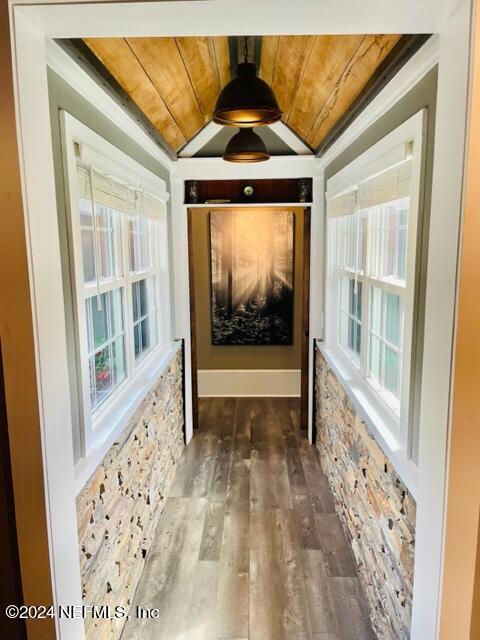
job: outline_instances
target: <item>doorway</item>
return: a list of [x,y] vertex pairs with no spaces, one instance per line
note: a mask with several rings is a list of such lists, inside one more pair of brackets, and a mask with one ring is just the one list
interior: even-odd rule
[[[191,206],[188,210],[188,227],[192,377],[194,429],[199,425],[198,397],[223,397],[279,396],[299,398],[299,425],[302,430],[308,430],[309,347],[310,208],[301,206],[268,205],[255,207],[241,204],[233,206]],[[222,278],[216,272],[225,261],[211,239],[220,226],[236,215],[239,227],[232,251],[234,266],[230,265],[229,281],[224,284],[233,298],[228,309],[218,297],[216,278]],[[269,282],[272,289],[267,290],[258,266],[262,224],[266,232],[267,242],[286,245],[289,241],[287,237],[274,239],[273,227],[281,223],[282,216],[290,217],[291,227],[285,232],[291,235],[291,257],[277,255],[275,267],[271,260],[263,279]],[[227,311],[231,317],[225,326],[220,326]],[[273,234],[268,238],[270,226]]]

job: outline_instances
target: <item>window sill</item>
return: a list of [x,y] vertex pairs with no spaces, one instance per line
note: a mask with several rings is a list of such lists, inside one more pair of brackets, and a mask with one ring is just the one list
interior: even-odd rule
[[145,397],[158,379],[166,370],[175,355],[181,347],[181,342],[175,342],[167,349],[162,352],[152,352],[148,362],[142,363],[142,370],[139,379],[133,384],[124,389],[117,402],[113,403],[108,409],[108,415],[102,416],[101,426],[96,427],[96,437],[87,456],[81,458],[75,465],[75,495],[79,494],[110,448],[126,426]]
[[336,376],[353,405],[355,410],[366,425],[375,440],[391,463],[411,494],[415,499],[417,488],[417,480],[418,470],[414,463],[408,458],[407,453],[401,446],[392,431],[398,428],[394,418],[390,418],[380,400],[376,398],[374,390],[369,387],[368,383],[359,377],[354,370],[353,366],[346,361],[346,357],[341,354],[321,341],[316,341],[317,347],[327,363]]

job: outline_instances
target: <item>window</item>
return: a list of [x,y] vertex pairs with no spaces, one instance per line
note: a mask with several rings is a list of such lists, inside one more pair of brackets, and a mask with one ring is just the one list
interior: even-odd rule
[[125,334],[123,320],[123,289],[119,287],[95,297],[90,297],[85,300],[86,310],[90,391],[91,406],[93,410],[102,404],[126,377],[125,360]]
[[138,280],[132,284],[133,327],[134,337],[134,345],[135,359],[139,360],[150,348],[156,344],[157,310],[155,304],[155,281],[154,277],[149,277],[151,278]]
[[343,371],[353,394],[369,416],[387,449],[401,451],[405,459],[411,461],[412,427],[410,423],[410,371],[414,355],[411,351],[413,327],[418,206],[420,177],[423,114],[419,113],[328,181],[327,203],[328,263],[326,322],[326,349],[332,361]]
[[[75,123],[82,144],[72,137],[68,142],[68,184],[71,208],[70,224],[71,262],[76,302],[75,327],[77,338],[77,377],[81,402],[81,437],[82,449],[76,460],[89,459],[90,454],[99,450],[110,434],[123,427],[122,416],[128,416],[143,397],[152,383],[153,375],[172,347],[170,323],[170,305],[165,194],[161,189],[162,181],[148,172],[81,125]],[[96,149],[105,149],[105,156]]]

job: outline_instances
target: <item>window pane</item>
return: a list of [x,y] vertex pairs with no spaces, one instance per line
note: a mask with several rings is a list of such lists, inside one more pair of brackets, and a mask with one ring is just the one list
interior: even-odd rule
[[110,350],[110,346],[107,346],[96,354],[94,355],[95,370],[96,401],[97,405],[104,401],[110,393],[114,381],[113,374],[113,369]]
[[364,245],[367,214],[366,210],[359,213],[357,241],[357,263],[356,267],[357,271],[363,271],[365,267],[365,243]]
[[115,255],[116,242],[115,241],[115,236],[119,231],[119,225],[118,212],[109,209],[100,205],[96,205],[96,220],[98,240],[100,277],[105,279],[109,279],[117,275],[117,264],[120,265],[121,257]]
[[123,300],[122,289],[118,288],[101,294],[99,301],[95,295],[86,300],[87,331],[88,335],[89,361],[90,392],[92,409],[98,407],[114,390],[123,380],[126,374],[123,317]]
[[362,316],[362,282],[351,279],[349,281],[349,307],[348,309],[350,314],[361,320]]
[[141,331],[140,324],[138,324],[134,326],[134,348],[135,358],[136,358],[140,355],[142,351],[141,346]]
[[112,337],[117,335],[123,331],[123,315],[122,292],[121,287],[109,292],[110,316],[110,331]]
[[129,244],[130,258],[129,262],[131,272],[137,272],[144,271],[150,267],[150,249],[152,225],[150,220],[140,216],[129,216]]
[[[370,340],[369,375],[381,389],[387,390],[398,398],[400,386],[399,374],[401,358],[401,340],[403,320],[403,309],[401,296],[387,292],[377,287],[371,287]],[[387,400],[393,410],[398,411],[398,407]]]
[[348,312],[349,306],[349,279],[346,277],[342,277],[340,284],[340,297],[339,304],[341,309]]
[[404,198],[399,200],[384,204],[373,210],[372,215],[372,221],[376,228],[375,255],[373,261],[374,267],[374,274],[379,277],[392,278],[404,281],[406,273],[406,250],[409,198]]
[[136,359],[157,343],[157,313],[155,301],[155,278],[151,277],[136,282],[132,284],[132,292],[133,308],[132,308],[134,327],[134,350]]
[[407,237],[408,207],[404,206],[399,209],[398,214],[399,221],[398,242],[397,271],[397,278],[404,280],[406,276],[406,259]]
[[139,311],[140,308],[138,298],[139,293],[138,292],[138,283],[136,282],[132,284],[132,304],[133,322],[139,321],[138,320],[140,316]]
[[94,245],[94,239],[93,230],[85,229],[81,229],[81,238],[83,262],[84,282],[87,283],[95,280],[95,268]]
[[385,346],[385,388],[395,395],[398,395],[399,385],[399,354],[386,345]]
[[81,197],[79,199],[80,220],[80,224],[82,228],[88,227],[92,228],[93,224],[92,219],[92,212],[91,201],[85,198]]
[[351,318],[349,318],[349,327],[348,342],[348,346],[352,351],[358,355],[360,355],[361,345],[361,325]]
[[135,239],[136,237],[135,230],[137,218],[130,216],[128,221],[129,235],[129,258],[130,270],[134,271],[138,259],[137,256],[137,248],[135,244]]
[[107,342],[108,338],[107,310],[106,301],[107,294],[101,294],[99,301],[96,296],[87,301],[90,305],[90,310],[92,327],[93,349]]
[[389,293],[385,293],[386,301],[386,315],[385,338],[395,346],[400,347],[401,303],[399,295]]
[[370,375],[378,384],[381,379],[381,341],[375,336],[371,334],[370,341]]
[[124,379],[126,373],[125,369],[124,346],[124,340],[123,336],[116,339],[112,344],[113,377],[116,383],[117,383]]
[[142,280],[138,282],[139,300],[140,312],[140,316],[145,316],[148,312],[147,291],[146,280]]
[[132,284],[132,292],[133,314],[133,321],[135,322],[144,316],[149,312],[149,305],[147,289],[147,282],[145,278]]
[[371,329],[378,334],[381,335],[382,331],[382,291],[377,287],[372,287],[371,292],[372,292],[371,313]]
[[84,277],[84,282],[91,282],[95,280],[95,250],[98,249],[99,279],[110,279],[120,272],[121,256],[117,256],[115,252],[119,251],[120,243],[117,238],[119,231],[119,213],[102,206],[95,204],[95,223],[97,238],[97,247],[95,247],[95,241],[94,228],[90,201],[80,197],[80,219]]
[[141,334],[142,350],[145,351],[151,346],[150,333],[149,327],[150,323],[149,318],[145,318],[140,324],[141,330]]

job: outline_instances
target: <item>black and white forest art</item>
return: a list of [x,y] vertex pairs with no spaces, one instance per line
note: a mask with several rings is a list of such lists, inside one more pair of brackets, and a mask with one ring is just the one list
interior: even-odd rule
[[283,210],[248,211],[223,210],[210,212],[211,285],[212,303],[212,344],[217,345],[290,345],[293,339],[293,290],[294,212]]

